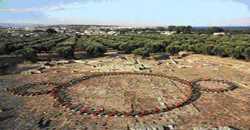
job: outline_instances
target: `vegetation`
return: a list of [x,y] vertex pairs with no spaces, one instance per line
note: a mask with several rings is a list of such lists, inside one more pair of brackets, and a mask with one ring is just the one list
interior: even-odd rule
[[[158,27],[157,29],[163,31],[171,31],[182,32],[175,34],[171,35],[149,34],[132,34],[128,35],[106,36],[85,36],[69,37],[62,34],[53,34],[46,32],[43,34],[39,34],[39,37],[23,37],[11,36],[8,34],[0,34],[0,54],[16,54],[16,52],[22,52],[22,55],[25,55],[26,49],[29,48],[32,52],[39,53],[48,53],[55,52],[59,54],[59,56],[66,58],[74,58],[74,51],[85,51],[88,56],[94,57],[103,56],[106,51],[110,49],[116,50],[127,54],[131,53],[145,57],[149,56],[153,53],[163,54],[165,53],[173,55],[181,51],[191,51],[198,54],[215,55],[223,57],[232,57],[238,59],[244,59],[249,60],[250,58],[249,50],[250,46],[250,34],[237,34],[221,36],[215,36],[210,34],[214,32],[218,32],[227,31],[226,29],[215,27],[210,28],[206,29],[204,34],[200,34],[202,29],[195,29],[189,26],[185,27],[180,26],[180,27],[171,26],[167,29],[162,27]],[[138,29],[144,31],[146,29]],[[27,53],[31,53],[28,50]]]
[[18,50],[15,52],[13,52],[17,55],[20,55],[27,60],[32,61],[36,61],[37,57],[37,52],[32,48],[24,48],[20,50]]
[[104,45],[97,43],[93,43],[95,44],[91,44],[87,45],[86,50],[86,51],[88,55],[88,56],[95,57],[101,56],[107,51]]
[[192,31],[192,27],[190,26],[169,26],[168,29],[168,31],[174,31],[178,33],[182,33],[180,32],[187,34],[187,33],[191,33]]
[[58,32],[56,30],[52,28],[49,28],[45,31],[48,32],[49,34],[53,34]]
[[156,54],[152,57],[156,60],[165,60],[170,58],[170,55],[167,53],[158,53]]
[[150,56],[150,52],[149,49],[145,48],[137,48],[139,49],[135,49],[132,53],[136,55],[141,55],[143,57],[149,57]]
[[250,47],[249,47],[245,49],[243,54],[245,58],[245,59],[250,60]]
[[[223,57],[232,57],[238,59],[248,59],[249,50],[250,44],[250,39],[249,35],[242,34],[240,35],[235,35],[229,36],[231,35],[221,36],[215,36],[208,34],[198,35],[200,34],[177,34],[168,36],[162,35],[157,35],[151,34],[153,35],[131,35],[109,36],[97,36],[81,37],[79,41],[80,43],[84,42],[84,41],[94,45],[97,43],[102,45],[108,48],[110,48],[126,53],[132,53],[137,55],[148,56],[152,53],[168,53],[174,55],[181,51],[191,51],[198,54],[215,55]],[[218,28],[214,28],[211,30],[219,30]],[[87,53],[91,55],[91,53]]]
[[60,57],[69,59],[74,57],[74,51],[71,46],[66,46],[64,47],[59,47],[55,48],[55,51]]
[[6,50],[7,49],[6,46],[7,48],[6,44],[2,43],[0,43],[0,56],[2,54],[6,54],[7,53]]

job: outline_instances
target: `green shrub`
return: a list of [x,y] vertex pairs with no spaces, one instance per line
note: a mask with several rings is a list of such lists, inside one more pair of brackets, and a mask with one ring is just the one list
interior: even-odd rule
[[148,49],[144,48],[137,48],[139,49],[135,49],[132,53],[136,55],[140,55],[144,57],[149,57],[150,55],[150,51]]
[[216,45],[213,49],[213,54],[214,54],[218,56],[224,57],[228,55],[227,54],[224,47],[219,45],[217,47]]
[[20,55],[27,60],[34,61],[38,60],[37,59],[37,52],[32,48],[25,48],[18,50],[14,52],[14,54],[19,55]]
[[197,53],[195,51],[195,45],[192,44],[188,46],[187,50],[190,51]]
[[213,55],[213,50],[214,46],[212,45],[203,45],[201,48],[202,55],[203,54]]
[[145,45],[145,49],[146,47],[151,53],[164,52],[166,47],[167,46],[163,44],[165,43],[149,43]]
[[6,54],[7,52],[6,53],[7,49],[7,45],[3,43],[0,43],[0,54]]
[[193,46],[193,52],[194,52],[199,54],[203,52],[203,49],[204,45],[202,44],[196,44],[194,45]]
[[92,43],[94,44],[89,44],[86,49],[88,56],[95,57],[101,56],[105,54],[104,53],[108,52],[107,51],[105,46],[101,44],[97,43]]
[[104,45],[114,49],[119,49],[120,43],[105,43]]
[[78,42],[75,47],[76,49],[81,50],[85,50],[87,48],[88,44],[84,42]]
[[123,51],[128,54],[132,52],[134,50],[140,47],[136,44],[134,43],[124,43],[119,46],[119,50]]
[[60,57],[67,58],[73,58],[74,56],[74,51],[71,46],[67,46],[63,47],[59,47],[55,49],[55,51]]
[[243,54],[245,58],[245,59],[250,60],[250,47],[249,47],[245,49]]
[[181,46],[177,45],[175,45],[171,44],[170,46],[166,47],[166,52],[167,52],[171,54],[175,54],[181,51],[182,51],[182,50]]
[[23,47],[23,43],[18,43],[20,44],[6,44],[5,47],[5,52],[8,54],[15,52],[15,51],[23,49],[24,45]]
[[238,47],[233,48],[232,53],[231,52],[230,56],[237,59],[241,59],[244,58],[244,53],[243,55],[245,47],[240,46],[236,46]]

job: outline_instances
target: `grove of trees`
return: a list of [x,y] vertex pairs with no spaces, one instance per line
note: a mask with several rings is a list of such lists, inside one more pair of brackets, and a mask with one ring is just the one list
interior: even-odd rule
[[[145,57],[153,53],[168,53],[174,55],[181,51],[191,51],[198,54],[215,55],[223,57],[232,57],[238,59],[250,59],[249,53],[250,43],[250,35],[245,34],[239,35],[235,35],[229,36],[231,35],[221,36],[215,36],[208,34],[201,34],[203,35],[195,34],[177,34],[168,36],[162,35],[132,35],[110,36],[94,36],[82,37],[78,42],[78,47],[86,48],[87,45],[92,45],[87,48],[91,50],[87,53],[93,56],[92,50],[95,50],[93,46],[100,48],[111,48],[120,51],[124,53],[133,53],[137,55],[141,55]],[[100,52],[106,52],[104,51],[97,51]],[[96,49],[99,50],[101,49]]]
[[[7,54],[7,55],[12,54],[21,55],[27,59],[36,59],[38,53],[49,53],[53,52],[57,53],[60,57],[67,58],[74,58],[74,51],[85,51],[89,57],[97,57],[102,56],[110,49],[119,51],[122,53],[130,54],[131,53],[145,57],[147,57],[153,54],[169,54],[174,55],[181,51],[191,51],[198,54],[215,55],[223,57],[232,57],[237,59],[241,59],[250,60],[250,34],[239,34],[220,36],[216,36],[209,34],[189,33],[191,27],[171,27],[173,30],[178,29],[182,31],[186,30],[185,34],[164,35],[156,34],[145,34],[123,35],[112,36],[108,35],[98,36],[84,36],[72,37],[66,36],[62,34],[48,34],[50,33],[43,34],[38,37],[12,37],[7,34],[0,34],[0,55]],[[220,28],[211,28],[212,32],[215,31],[224,31]],[[166,28],[161,28],[162,31]]]

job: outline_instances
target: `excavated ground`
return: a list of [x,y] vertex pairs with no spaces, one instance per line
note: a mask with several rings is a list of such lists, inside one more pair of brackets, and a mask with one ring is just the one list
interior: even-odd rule
[[[20,130],[41,129],[63,129],[67,130],[76,129],[102,130],[103,129],[112,130],[155,129],[153,128],[166,129],[172,127],[179,130],[184,130],[198,128],[211,128],[229,126],[244,130],[250,129],[250,63],[231,59],[200,55],[192,55],[179,59],[175,59],[176,64],[169,60],[157,61],[149,59],[134,58],[132,55],[123,55],[116,57],[106,57],[73,62],[68,63],[64,62],[51,66],[48,64],[38,62],[36,66],[46,65],[51,67],[46,67],[36,74],[32,74],[24,72],[0,76],[0,130],[16,129]],[[75,79],[90,75],[94,72],[128,72],[162,74],[176,77],[190,81],[194,81],[200,79],[214,79],[230,81],[240,86],[232,91],[218,92],[218,93],[199,90],[199,88],[193,89],[191,99],[186,103],[177,108],[162,112],[155,113],[144,116],[111,116],[112,112],[129,112],[134,111],[138,112],[146,110],[153,110],[165,108],[168,103],[175,103],[188,96],[188,90],[185,85],[175,81],[158,77],[132,75],[128,76],[121,75],[92,78],[74,84],[65,91],[73,104],[86,104],[92,108],[103,108],[111,113],[103,116],[99,114],[90,114],[79,111],[70,110],[67,105],[62,106],[53,92],[47,94],[25,95],[25,91],[33,92],[50,90],[57,89],[58,84],[64,85]],[[222,83],[202,81],[198,84],[202,87],[213,89],[221,89],[229,87]],[[37,83],[40,82],[54,82],[49,87],[46,85],[36,85],[30,88],[23,89],[21,96],[6,89],[20,91],[20,86],[24,86],[28,83]],[[19,64],[16,69],[29,68],[27,67],[35,64]],[[44,89],[40,88],[44,86]]]

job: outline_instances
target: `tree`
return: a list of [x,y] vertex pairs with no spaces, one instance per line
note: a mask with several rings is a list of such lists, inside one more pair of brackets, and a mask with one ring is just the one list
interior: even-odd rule
[[76,43],[75,48],[78,50],[85,50],[87,47],[88,45],[89,44],[84,41],[80,41]]
[[176,31],[176,26],[168,26],[168,29],[166,30],[171,31]]
[[223,28],[219,27],[209,27],[207,30],[208,33],[212,34],[218,32],[224,32],[225,30]]
[[57,33],[57,31],[56,30],[52,28],[48,28],[46,31],[47,33],[52,34]]
[[218,56],[224,57],[227,56],[226,51],[225,53],[225,48],[223,46],[219,45],[218,45],[214,47],[213,50],[213,54],[214,54]]
[[32,48],[25,48],[18,50],[14,52],[14,54],[19,55],[21,55],[24,59],[32,61],[36,61],[37,59],[37,52]]
[[181,51],[181,47],[178,45],[172,45],[174,44],[171,45],[167,47],[166,48],[166,52],[170,53],[171,54],[175,54]]
[[186,26],[184,32],[185,33],[191,33],[193,30],[192,26]]
[[160,26],[155,28],[157,29],[156,30],[160,31],[164,31],[168,30],[164,27]]
[[245,47],[241,46],[236,46],[238,47],[234,47],[231,54],[229,55],[232,57],[237,59],[241,59],[244,58],[244,53],[243,55]]
[[97,43],[92,43],[94,44],[89,44],[86,49],[88,55],[92,57],[96,57],[101,56],[105,53],[107,52],[106,47],[104,45]]
[[128,54],[129,53],[130,53],[134,50],[140,47],[137,47],[139,46],[134,43],[124,43],[119,46],[119,50],[123,51]]
[[213,55],[213,50],[214,46],[212,45],[202,45],[201,50],[202,54]]
[[180,32],[185,33],[187,34],[192,32],[192,26],[168,26],[168,29],[166,30],[170,31],[174,31],[178,33],[182,33]]
[[74,57],[74,51],[72,47],[70,46],[67,46],[63,47],[59,47],[55,49],[56,53],[61,57],[69,59]]
[[4,43],[0,43],[0,54],[6,54],[7,52],[6,53],[7,49],[7,45]]
[[250,60],[250,47],[249,47],[245,49],[243,54],[245,58],[245,59]]
[[150,52],[154,53],[159,52],[164,52],[166,47],[167,46],[163,43],[149,43],[145,45],[145,49],[146,47]]

